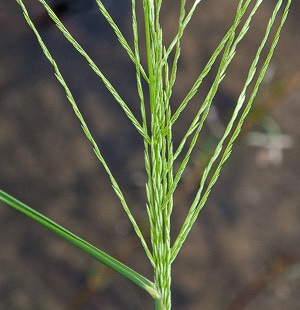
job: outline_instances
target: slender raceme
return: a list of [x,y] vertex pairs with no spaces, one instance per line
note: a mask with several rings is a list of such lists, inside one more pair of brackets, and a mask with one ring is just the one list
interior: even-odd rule
[[[191,204],[177,236],[171,241],[171,218],[174,207],[174,197],[184,173],[195,150],[216,95],[229,67],[238,51],[238,47],[250,30],[254,17],[259,11],[264,0],[238,0],[234,18],[231,25],[188,91],[182,101],[175,105],[174,88],[178,87],[177,82],[183,37],[191,19],[199,12],[199,6],[205,11],[205,1],[198,0],[192,1],[180,0],[177,29],[175,34],[169,45],[164,44],[164,30],[162,20],[164,12],[164,2],[174,0],[131,0],[131,6],[133,43],[127,40],[101,0],[96,0],[100,13],[104,16],[135,68],[136,88],[139,100],[140,112],[136,115],[102,71],[65,26],[45,0],[38,0],[66,39],[85,60],[107,89],[142,138],[144,146],[144,162],[147,179],[145,186],[145,194],[147,201],[145,208],[149,223],[149,232],[141,231],[139,224],[133,215],[119,184],[102,154],[88,127],[66,82],[41,35],[35,26],[22,0],[16,0],[20,7],[28,24],[34,33],[46,57],[53,67],[56,78],[63,88],[74,112],[77,117],[85,135],[90,142],[96,156],[103,167],[120,202],[153,268],[153,281],[148,280],[138,273],[34,210],[6,193],[0,190],[0,200],[20,212],[37,222],[121,274],[145,290],[153,297],[156,310],[171,310],[171,267],[208,198],[210,193],[220,174],[223,166],[230,155],[234,144],[241,131],[242,126],[251,108],[276,47],[291,4],[291,0],[278,0],[275,4],[264,34],[261,38],[254,57],[230,118],[222,133],[203,172]],[[174,125],[179,123],[183,113],[195,96],[213,67],[216,68],[210,88],[203,102],[198,103],[198,109],[187,129],[182,129],[182,134],[177,147],[173,147],[174,139]],[[139,17],[143,18],[143,23],[139,22]]]

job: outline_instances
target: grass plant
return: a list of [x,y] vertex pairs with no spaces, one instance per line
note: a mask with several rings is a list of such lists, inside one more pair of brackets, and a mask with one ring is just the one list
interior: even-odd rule
[[[136,73],[136,88],[139,99],[140,115],[135,115],[125,101],[96,64],[63,24],[45,0],[39,0],[53,21],[65,37],[82,56],[101,80],[142,138],[144,145],[144,159],[147,182],[145,186],[145,194],[147,202],[145,207],[149,222],[149,239],[143,234],[128,204],[118,183],[95,141],[81,113],[71,92],[50,52],[33,22],[22,0],[16,0],[20,7],[28,24],[34,33],[46,57],[52,65],[57,79],[62,86],[87,138],[91,144],[96,156],[106,171],[114,191],[128,217],[153,268],[153,281],[149,280],[110,256],[1,190],[0,195],[1,201],[34,220],[124,276],[145,290],[153,297],[156,309],[171,309],[171,268],[201,210],[204,206],[224,164],[232,152],[232,148],[252,105],[265,74],[279,39],[280,33],[287,17],[291,1],[277,1],[254,57],[230,118],[203,172],[199,185],[182,226],[177,236],[171,241],[171,217],[174,205],[173,198],[199,138],[216,94],[229,66],[234,58],[239,44],[247,34],[253,20],[253,16],[258,13],[263,0],[238,0],[233,22],[182,101],[175,105],[176,98],[172,95],[178,73],[178,66],[181,54],[181,44],[183,35],[191,20],[197,13],[200,6],[205,10],[205,1],[197,0],[192,1],[180,0],[180,7],[177,30],[172,42],[166,46],[161,20],[161,13],[165,0],[143,0],[139,2],[132,0],[132,23],[133,43],[127,40],[107,10],[102,1],[95,0],[101,13],[112,28],[121,45],[134,65]],[[210,88],[188,128],[182,135],[180,142],[175,148],[173,135],[175,126],[201,86],[204,80],[211,71],[213,66],[217,66],[217,70]],[[139,24],[137,5],[142,5],[144,25]],[[142,60],[141,46],[145,46],[147,58]],[[140,43],[142,37],[146,44]]]

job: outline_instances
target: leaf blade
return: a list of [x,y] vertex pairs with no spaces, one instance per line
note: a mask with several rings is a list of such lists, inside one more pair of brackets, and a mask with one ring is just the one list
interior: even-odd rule
[[25,215],[29,218],[33,220],[62,238],[77,247],[97,260],[102,263],[109,267],[133,282],[145,290],[154,298],[159,298],[159,293],[156,291],[154,283],[144,277],[132,269],[99,249],[66,229],[55,222],[51,220],[47,217],[36,211],[7,193],[0,189],[0,201],[11,207],[17,211]]

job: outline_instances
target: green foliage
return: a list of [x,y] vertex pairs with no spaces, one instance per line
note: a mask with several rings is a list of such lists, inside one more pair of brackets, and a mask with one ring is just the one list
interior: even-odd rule
[[23,203],[1,190],[0,191],[0,200],[28,217],[56,234],[70,243],[74,245],[93,257],[97,260],[111,268],[130,280],[145,290],[154,298],[158,298],[159,296],[154,284],[133,270],[97,248],[69,231],[38,212],[32,209]]
[[[292,0],[287,1],[281,17],[277,17],[283,6],[283,1],[278,1],[271,16],[254,58],[230,119],[202,175],[199,186],[180,231],[173,244],[170,237],[171,229],[170,220],[173,208],[173,196],[187,166],[211,107],[214,98],[226,74],[228,67],[233,60],[239,44],[244,38],[250,28],[253,16],[257,13],[263,1],[240,0],[237,6],[234,21],[211,56],[203,70],[196,79],[193,85],[175,111],[171,104],[172,94],[178,72],[178,63],[181,53],[181,40],[187,27],[201,0],[194,1],[187,12],[187,0],[181,0],[177,31],[169,46],[164,45],[161,17],[162,0],[143,0],[144,33],[147,59],[146,58],[147,70],[144,69],[140,54],[140,35],[143,28],[138,23],[136,1],[132,0],[133,50],[101,1],[96,0],[100,11],[114,31],[115,35],[135,66],[137,90],[140,102],[140,115],[135,115],[103,73],[62,23],[45,0],[39,0],[51,18],[66,38],[84,58],[109,91],[143,139],[145,164],[147,175],[146,193],[147,201],[146,208],[149,220],[151,248],[147,242],[130,210],[121,189],[101,153],[56,63],[31,19],[22,0],[16,0],[20,6],[27,22],[32,29],[45,55],[54,68],[56,78],[62,86],[86,136],[92,145],[94,151],[109,177],[113,188],[131,222],[136,233],[154,270],[154,284],[122,264],[13,198],[1,190],[0,200],[13,207],[46,227],[117,271],[145,289],[156,299],[155,305],[156,309],[171,309],[171,265],[176,257],[206,201],[213,186],[216,182],[223,166],[231,153],[233,145],[241,130],[244,121],[248,114],[271,59]],[[174,126],[180,119],[182,112],[187,108],[213,66],[217,66],[217,72],[207,95],[182,138],[177,148],[173,150],[173,140]],[[271,36],[273,28],[276,28],[275,35]],[[146,81],[148,89],[144,89],[143,85]],[[262,63],[261,68],[257,67],[260,61]],[[268,39],[272,43],[267,47]],[[267,56],[263,60],[263,51]],[[278,26],[274,26],[279,18]]]

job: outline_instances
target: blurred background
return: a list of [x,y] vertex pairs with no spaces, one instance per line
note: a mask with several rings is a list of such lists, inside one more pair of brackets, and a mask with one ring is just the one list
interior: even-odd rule
[[[173,309],[300,309],[300,160],[300,62],[299,3],[295,0],[277,49],[250,116],[227,164],[207,203],[173,266]],[[33,34],[27,25],[17,4],[10,0],[1,0],[0,8],[0,188],[122,261],[146,276],[152,278],[151,268],[112,189],[108,179],[97,160],[74,115],[62,89],[54,77],[52,68],[45,58]],[[1,203],[0,210],[0,309],[153,309],[153,301],[144,292],[43,228]],[[144,190],[145,174],[143,167],[143,143],[131,124],[100,81],[49,20],[40,4],[31,0],[25,0],[25,4],[59,66],[93,134],[118,181],[139,223],[147,230]],[[250,32],[239,48],[237,55],[214,101],[214,105],[199,145],[192,159],[190,170],[186,173],[175,199],[173,223],[175,237],[183,221],[201,174],[236,101],[251,60],[276,1],[266,0],[256,16]],[[133,111],[139,113],[138,98],[135,89],[134,67],[118,43],[93,1],[53,1],[51,3],[67,27],[103,71]],[[181,101],[231,23],[237,1],[209,0],[200,4],[183,40],[182,58],[179,64],[179,74],[173,98],[174,107]],[[130,0],[108,1],[104,2],[127,38],[131,39]],[[201,90],[175,129],[176,137],[180,137],[187,127],[213,80],[214,69],[206,80]],[[166,42],[170,41],[176,29],[179,5],[166,0],[162,22],[166,30]]]

